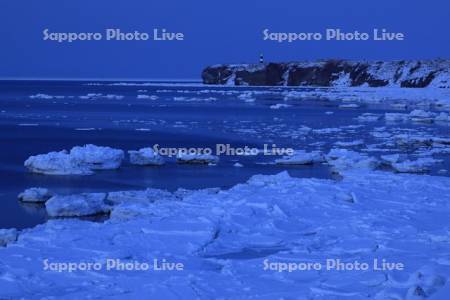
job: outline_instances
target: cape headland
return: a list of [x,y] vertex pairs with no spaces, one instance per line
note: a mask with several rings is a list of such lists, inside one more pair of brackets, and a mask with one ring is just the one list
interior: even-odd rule
[[439,59],[433,60],[373,61],[357,61],[329,59],[330,60],[307,61],[280,63],[238,64],[223,64],[206,67],[202,73],[202,79],[204,84],[247,86],[308,86],[331,87],[351,87],[355,86],[421,88],[429,87],[440,88],[450,88],[450,60]]

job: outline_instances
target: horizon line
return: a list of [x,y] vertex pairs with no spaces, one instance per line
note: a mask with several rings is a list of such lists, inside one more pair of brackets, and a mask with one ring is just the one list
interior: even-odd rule
[[113,81],[136,82],[202,82],[202,80],[197,78],[82,78],[84,77],[78,78],[74,77],[60,78],[56,78],[52,77],[46,78],[41,77],[37,78],[29,77],[0,77],[0,81],[95,81],[104,82]]

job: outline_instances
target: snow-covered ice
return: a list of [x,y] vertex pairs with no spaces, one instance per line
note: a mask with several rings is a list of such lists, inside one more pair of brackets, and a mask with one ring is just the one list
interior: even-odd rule
[[46,154],[42,154],[29,157],[25,162],[24,166],[30,170],[28,171],[35,173],[39,173],[49,175],[90,175],[94,173],[86,166],[79,163],[79,161],[75,161],[69,153],[65,150],[58,152],[51,152]]
[[357,120],[361,122],[372,122],[379,121],[382,117],[383,116],[379,114],[369,113],[365,113],[359,116],[358,116]]
[[449,123],[449,117],[448,113],[444,112],[440,112],[439,114],[434,112],[426,111],[419,109],[415,109],[408,114],[406,113],[385,113],[385,120],[388,122],[404,122],[409,121],[417,123],[432,123],[436,122],[443,123]]
[[219,157],[214,155],[206,154],[193,154],[179,153],[177,156],[177,162],[181,164],[215,164],[219,162]]
[[272,106],[271,104],[270,109],[275,109],[288,108],[292,106],[287,104],[282,103],[278,103],[273,105]]
[[125,204],[130,203],[152,203],[158,200],[164,199],[168,199],[172,197],[172,194],[166,191],[158,189],[145,189],[147,190],[124,191],[113,192],[109,192],[106,197],[106,203],[114,205],[125,203]]
[[387,87],[376,88],[366,87],[334,87],[330,88],[320,88],[304,90],[293,90],[285,91],[283,95],[291,99],[317,99],[335,101],[340,101],[343,99],[357,103],[378,104],[383,103],[394,105],[398,108],[413,107],[424,105],[429,106],[433,105],[446,110],[450,110],[450,90],[446,88],[439,89],[435,88],[409,88]]
[[157,100],[159,97],[155,95],[153,95],[139,94],[141,95],[137,95],[137,99],[142,99]]
[[376,169],[379,165],[379,161],[372,157],[367,156],[367,155],[346,149],[334,148],[326,155],[326,159],[329,165],[331,165],[335,172],[340,173],[343,171],[351,169],[359,169],[372,170]]
[[385,113],[385,120],[389,122],[407,121],[409,118],[408,114],[400,113]]
[[343,104],[339,105],[339,108],[358,108],[361,106],[355,103],[346,103],[348,104]]
[[420,158],[416,160],[406,160],[392,163],[391,165],[393,169],[397,172],[402,173],[421,173],[429,171],[431,166],[442,161],[428,157],[424,157],[426,158]]
[[[52,196],[45,206],[51,220],[34,228],[21,231],[0,231],[0,245],[9,244],[0,250],[0,299],[33,298],[132,298],[260,299],[415,299],[447,299],[450,276],[450,178],[406,173],[421,173],[431,170],[431,174],[445,174],[449,161],[439,166],[440,159],[450,152],[450,139],[446,133],[449,115],[445,110],[449,109],[449,90],[383,89],[358,88],[292,89],[282,87],[268,91],[241,87],[236,90],[199,90],[194,93],[203,97],[191,97],[192,90],[175,91],[183,96],[175,98],[172,90],[158,91],[177,101],[207,101],[213,93],[251,102],[262,99],[264,112],[277,117],[257,124],[251,120],[208,123],[208,128],[230,130],[243,136],[252,135],[260,140],[278,142],[279,136],[290,140],[297,149],[308,149],[277,160],[278,167],[268,162],[266,168],[282,168],[283,164],[308,164],[324,162],[340,175],[334,180],[292,178],[285,172],[272,176],[258,175],[227,190],[209,189],[192,191],[180,189],[175,192],[153,189],[107,192]],[[48,174],[92,174],[95,170],[120,167],[124,155],[122,150],[90,145],[70,150],[34,156],[25,163],[31,171]],[[185,271],[109,271],[103,270],[62,272],[43,270],[44,259],[54,262],[96,262],[105,265],[108,259],[147,262],[157,259],[183,263]],[[324,262],[327,258],[373,263],[374,259],[405,264],[405,271],[383,270],[340,271],[332,270],[284,272],[264,269],[266,261],[283,263]],[[356,124],[307,122],[301,118],[291,124],[287,115],[303,105],[298,99],[308,100],[316,98],[326,103],[320,114],[333,110],[337,119],[346,114]],[[181,119],[162,121],[133,117],[113,121],[115,125],[137,124],[133,130],[158,132],[158,126],[203,129],[199,124]],[[152,164],[159,161],[149,150],[129,151],[131,164]],[[44,202],[51,196],[39,188],[30,188],[20,195],[23,201]],[[179,163],[216,164],[219,157],[194,155],[177,157]],[[240,161],[224,159],[224,167],[245,165],[248,172],[252,170],[252,162],[244,158]],[[364,103],[382,103],[384,108],[367,114]],[[267,109],[271,104],[284,108],[283,97],[295,106],[278,111]],[[108,94],[91,94],[86,99],[120,99]],[[81,217],[101,214],[102,222],[90,222]],[[310,168],[289,166],[292,172]],[[129,181],[130,190],[142,185]],[[14,124],[31,124],[36,121],[23,120]],[[135,93],[130,98],[150,99]],[[345,111],[338,106],[361,108]],[[42,96],[42,101],[56,99]],[[99,127],[86,124],[85,129]]]
[[[271,176],[258,175],[228,190],[181,191],[171,195],[165,192],[160,196],[133,204],[117,200],[111,207],[111,219],[101,223],[70,219],[55,219],[21,233],[17,241],[0,250],[0,298],[123,298],[178,298],[210,299],[220,297],[225,299],[248,298],[268,299],[295,298],[301,295],[306,299],[432,299],[447,290],[450,276],[449,254],[450,250],[450,178],[353,169],[342,173],[342,181],[291,178],[286,172]],[[155,259],[184,264],[181,271],[158,271],[151,268],[145,271],[106,270],[106,264],[110,259],[130,263],[149,263],[152,268]],[[100,270],[72,271],[44,270],[45,262],[54,264],[69,262],[99,263]],[[326,268],[326,259],[351,263],[356,261],[370,264],[367,270],[339,270]],[[305,264],[309,262],[322,264],[322,270],[295,270],[290,272],[266,266],[277,264]],[[375,258],[379,265],[383,261],[403,264],[404,270],[374,269]]]
[[107,194],[103,193],[82,193],[84,194],[70,195],[60,195],[54,196],[47,201],[45,205],[47,213],[51,217],[75,217],[88,216],[106,213],[109,212],[109,207],[105,202]]
[[53,193],[49,191],[49,190],[45,188],[40,188],[34,187],[32,188],[26,189],[25,191],[18,195],[18,199],[22,201],[22,202],[39,203],[44,203],[53,196]]
[[93,174],[93,170],[102,170],[115,169],[119,168],[124,157],[124,152],[121,150],[115,149],[108,147],[103,147],[89,144],[81,147],[79,146],[74,147],[68,152],[65,150],[58,152],[53,152],[32,156],[27,159],[24,164],[32,173],[40,173],[50,175],[89,175]]
[[426,123],[430,123],[434,122],[434,118],[436,117],[436,114],[422,110],[416,109],[409,113],[409,118],[414,122]]
[[339,141],[335,142],[335,146],[342,147],[352,147],[364,145],[364,141],[362,140],[356,140],[352,141],[348,141],[350,142],[343,141]]
[[[0,229],[0,247],[3,247],[7,245],[12,242],[14,242],[17,240],[18,232],[16,229]],[[0,290],[0,297],[1,295],[1,289]],[[0,286],[1,287],[1,283]]]
[[163,165],[165,162],[163,157],[157,153],[151,148],[144,148],[137,150],[138,151],[132,150],[128,151],[128,152],[130,156],[130,162],[131,164],[140,165]]
[[281,165],[305,165],[324,162],[324,158],[323,155],[320,151],[307,152],[303,150],[298,150],[292,155],[288,155],[281,158],[275,160],[275,163]]
[[124,158],[124,153],[122,150],[88,144],[82,147],[78,146],[72,148],[70,152],[72,159],[86,166],[92,170],[101,170],[116,169],[120,167]]

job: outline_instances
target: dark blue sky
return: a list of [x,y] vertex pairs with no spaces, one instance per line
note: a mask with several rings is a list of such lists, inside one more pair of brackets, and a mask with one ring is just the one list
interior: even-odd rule
[[[42,0],[38,1],[22,0],[4,1],[0,5],[0,29],[1,41],[0,78],[129,78],[141,79],[158,78],[198,78],[203,67],[211,64],[249,62],[256,61],[260,52],[264,53],[267,60],[278,61],[331,58],[368,59],[384,60],[450,57],[450,3],[446,0],[425,1],[388,0],[366,1],[357,0],[299,1],[273,1],[263,0],[257,1],[167,0],[163,1],[147,0],[122,1],[102,0]],[[371,32],[373,28],[383,28],[406,33],[406,40],[402,42],[344,42],[316,41],[279,44],[262,40],[262,31],[266,27],[273,31],[300,32],[321,32],[328,28],[341,28],[347,31],[359,30]],[[104,32],[104,28],[119,28],[125,31],[140,31],[151,32],[154,27],[184,32],[186,37],[184,42],[165,43],[150,41],[119,42],[103,41],[60,44],[43,40],[42,31],[47,28],[54,32]]]

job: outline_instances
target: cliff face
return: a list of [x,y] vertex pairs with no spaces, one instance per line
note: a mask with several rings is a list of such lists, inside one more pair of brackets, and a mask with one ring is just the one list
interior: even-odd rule
[[264,86],[341,86],[345,87],[356,86],[383,87],[383,86],[420,88],[427,87],[450,88],[450,60],[406,61],[380,62],[335,60],[323,60],[325,61],[307,62],[253,64],[225,65],[217,65],[208,67],[202,71],[202,79],[205,84]]

